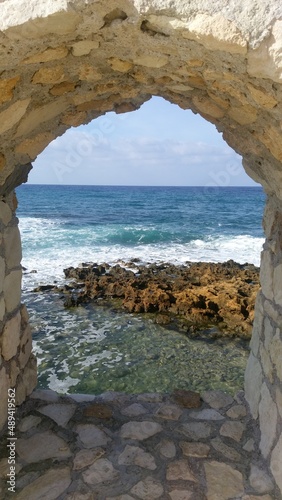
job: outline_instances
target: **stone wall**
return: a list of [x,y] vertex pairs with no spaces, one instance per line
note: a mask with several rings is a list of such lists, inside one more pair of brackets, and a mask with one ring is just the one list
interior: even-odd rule
[[[24,181],[34,159],[51,141],[71,127],[86,123],[110,110],[119,113],[136,110],[153,95],[161,96],[184,109],[191,109],[215,125],[232,148],[242,155],[244,167],[249,175],[262,184],[269,198],[264,223],[267,238],[262,256],[261,276],[262,290],[258,298],[251,354],[246,373],[246,393],[253,416],[259,423],[261,433],[260,448],[282,490],[281,368],[282,346],[280,323],[282,308],[281,258],[282,186],[282,152],[281,129],[282,103],[282,8],[281,0],[240,0],[236,2],[169,0],[81,0],[77,2],[62,0],[39,2],[35,0],[3,0],[1,4],[0,35],[0,195],[7,196],[0,209],[2,234],[0,268],[0,318],[2,322],[0,388],[1,400],[6,397],[7,385],[18,383],[18,402],[22,401],[35,383],[33,360],[27,361],[30,346],[26,310],[20,307],[20,246],[11,192],[15,186]],[[1,408],[1,426],[5,419],[5,409]]]
[[245,377],[245,392],[253,418],[258,419],[260,430],[260,437],[259,448],[263,457],[268,462],[271,471],[281,491],[282,491],[282,330],[282,215],[281,204],[274,196],[268,198],[264,218],[264,226],[266,237],[261,259],[261,290],[257,298],[254,324],[251,345],[251,352],[248,362]]
[[14,192],[1,198],[0,205],[0,320],[0,393],[1,397],[0,414],[0,429],[5,423],[8,415],[7,411],[8,389],[16,388],[16,404],[21,404],[32,391],[36,385],[36,360],[31,352],[32,346],[32,338],[31,331],[28,321],[28,314],[25,306],[21,304],[21,280],[22,276],[21,259],[21,245],[18,221],[15,215],[17,200]]

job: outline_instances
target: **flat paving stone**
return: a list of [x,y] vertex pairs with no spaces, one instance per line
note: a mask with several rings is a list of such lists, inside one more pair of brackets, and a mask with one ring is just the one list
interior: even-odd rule
[[158,450],[161,455],[166,458],[174,458],[176,454],[176,447],[173,441],[171,440],[163,439],[158,446]]
[[204,443],[184,442],[180,442],[179,444],[182,450],[183,455],[186,456],[196,457],[200,458],[204,458],[208,456],[210,451],[210,446]]
[[130,417],[135,417],[148,413],[146,409],[145,409],[143,405],[136,403],[134,403],[121,410],[122,415],[124,415]]
[[34,427],[37,427],[42,420],[43,419],[38,416],[30,415],[21,420],[22,421],[18,424],[17,428],[19,431],[24,433]]
[[[7,473],[11,472],[10,471],[10,466],[8,463],[8,458],[4,458],[0,460],[0,478],[2,479],[6,479],[7,477]],[[22,466],[22,465],[16,462],[15,467],[16,468],[15,471],[17,475],[23,467]]]
[[139,422],[133,421],[125,424],[121,427],[120,436],[123,438],[133,439],[141,441],[147,439],[152,436],[162,431],[162,426],[159,424],[152,421],[147,421]]
[[132,494],[143,500],[152,500],[156,499],[161,498],[164,492],[164,489],[160,481],[157,480],[150,476],[147,477],[147,478],[143,480],[138,482],[130,491]]
[[93,424],[80,424],[76,426],[76,431],[83,446],[87,448],[91,448],[98,447],[106,445],[111,440],[105,433],[105,432]]
[[151,470],[155,470],[157,467],[154,457],[149,453],[146,452],[142,449],[138,447],[134,446],[127,445],[124,450],[120,455],[118,459],[118,465],[135,465],[147,469]]
[[106,500],[135,500],[132,496],[125,494],[126,495],[122,495],[113,497],[106,497]]
[[234,419],[245,417],[247,413],[246,407],[243,405],[233,405],[226,413],[227,417]]
[[201,402],[200,393],[193,391],[184,390],[178,389],[180,390],[176,390],[172,393],[172,397],[177,404],[184,408],[198,408],[201,406]]
[[38,433],[27,439],[18,439],[17,442],[16,451],[20,459],[28,463],[34,463],[51,458],[61,460],[70,457],[72,454],[68,445],[63,439],[51,431],[48,430],[42,433]]
[[48,402],[52,402],[54,403],[59,401],[61,399],[60,398],[59,394],[54,391],[47,389],[38,389],[34,391],[33,391],[31,395],[29,397],[32,399],[37,399],[42,400]]
[[235,421],[226,421],[222,426],[220,429],[220,435],[231,438],[237,442],[240,442],[242,436],[245,429],[245,424]]
[[[189,402],[190,394],[195,395],[195,407],[190,409],[175,400],[174,396],[155,394],[131,395],[109,392],[99,396],[80,395],[82,401],[76,402],[69,396],[60,396],[52,391],[38,392],[38,398],[29,398],[23,406],[24,419],[18,418],[17,428],[19,435],[16,443],[17,457],[17,493],[15,498],[22,500],[155,500],[274,500],[277,491],[273,489],[274,480],[269,470],[256,462],[253,453],[258,446],[252,433],[252,424],[243,396],[233,398],[218,391],[208,391],[204,396],[207,401],[203,403],[199,394],[180,390],[181,395]],[[275,476],[277,483],[281,482],[280,440],[276,446],[270,459],[271,470]],[[6,498],[6,481],[7,459],[1,458],[0,463],[0,498]]]
[[205,391],[201,396],[204,401],[209,404],[212,408],[216,409],[220,409],[228,406],[234,403],[234,399],[228,394],[222,392],[222,391],[215,390],[213,391]]
[[80,470],[91,465],[105,454],[105,450],[101,448],[97,448],[92,450],[90,449],[85,449],[81,450],[75,455],[73,465],[73,470]]
[[212,447],[218,452],[223,455],[227,459],[239,462],[242,460],[242,456],[234,449],[224,443],[223,442],[219,437],[217,437],[213,439],[212,438],[211,443]]
[[223,416],[218,412],[214,409],[204,409],[202,410],[197,412],[195,411],[191,412],[189,416],[194,419],[201,420],[215,420],[215,421],[219,420],[223,420],[225,417]]
[[196,482],[197,482],[197,480],[191,469],[187,460],[178,460],[174,462],[173,462],[168,465],[166,474],[166,478],[168,481],[185,480]]
[[207,485],[207,500],[224,500],[236,498],[242,496],[244,492],[243,477],[241,473],[232,467],[224,463],[215,461],[213,461],[204,463]]
[[257,466],[255,464],[251,464],[251,468],[249,480],[250,484],[256,492],[262,494],[271,492],[274,488],[274,484],[267,472],[261,469]]
[[251,438],[248,440],[247,441],[243,447],[243,451],[244,450],[248,452],[250,452],[254,451],[255,447],[255,442],[253,438]]
[[157,410],[155,413],[155,416],[163,419],[172,420],[178,420],[181,415],[182,415],[183,411],[178,406],[169,404],[162,404]]
[[144,393],[137,396],[137,400],[140,401],[152,403],[159,403],[163,401],[163,395],[159,393]]
[[183,434],[190,439],[196,441],[200,439],[204,439],[209,437],[211,433],[212,429],[210,424],[201,422],[190,422],[180,425],[177,431]]
[[170,499],[172,500],[190,500],[192,497],[194,492],[186,490],[179,490],[175,489],[169,492]]
[[68,488],[71,483],[70,469],[67,467],[64,468],[54,468],[48,471],[23,489],[20,493],[17,494],[17,500],[55,500]]
[[119,476],[119,472],[115,469],[110,461],[107,459],[100,458],[83,473],[83,478],[84,482],[90,485],[95,485],[106,482],[112,482],[118,480]]
[[72,405],[72,404],[69,405],[61,403],[62,404],[52,404],[41,407],[38,411],[42,414],[46,416],[47,416],[53,420],[59,425],[63,427],[65,427],[74,414],[76,409],[76,405]]

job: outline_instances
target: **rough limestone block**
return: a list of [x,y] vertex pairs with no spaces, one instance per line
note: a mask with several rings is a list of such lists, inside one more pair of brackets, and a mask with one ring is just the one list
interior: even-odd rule
[[278,328],[275,334],[275,335],[269,345],[269,351],[272,362],[275,369],[278,377],[281,382],[282,382],[282,361],[281,363],[282,357],[282,342],[279,329]]
[[274,297],[273,288],[273,265],[271,256],[271,252],[267,250],[264,250],[261,255],[261,259],[260,278],[262,290],[263,295],[271,301],[272,301]]
[[5,271],[6,266],[5,261],[3,257],[0,257],[0,293],[2,293],[4,285]]
[[266,458],[271,450],[276,436],[277,418],[278,417],[277,408],[271,396],[266,383],[263,383],[261,394],[261,399],[259,405],[259,418],[261,434],[260,449],[264,458]]
[[282,453],[282,435],[280,435],[279,439],[271,455],[270,467],[271,471],[280,490],[282,493],[282,459],[281,461]]
[[3,320],[5,313],[5,302],[4,297],[3,295],[0,299],[0,321],[4,321]]
[[0,201],[0,209],[1,219],[4,225],[8,225],[12,218],[12,212],[9,206],[6,202],[2,201]]
[[6,309],[7,313],[11,313],[13,311],[19,306],[21,298],[21,286],[22,270],[15,270],[17,271],[12,271],[5,277],[4,284],[4,296],[6,305]]
[[251,414],[255,420],[258,416],[258,407],[260,398],[260,394],[262,383],[262,368],[260,363],[258,359],[251,353],[248,360],[246,369],[245,374],[245,396],[250,408]]
[[7,411],[8,393],[8,389],[10,388],[9,384],[9,380],[8,376],[4,367],[2,367],[0,371],[0,392],[1,396],[0,413],[0,429],[2,428],[5,423],[7,419]]
[[19,266],[22,258],[21,241],[18,226],[13,226],[7,228],[4,232],[5,257],[6,263],[8,270],[12,270],[14,268]]
[[16,315],[6,323],[3,331],[2,342],[2,355],[7,361],[16,355],[18,347],[20,343],[20,335],[21,319],[20,310]]
[[273,283],[274,299],[275,303],[281,307],[282,307],[282,264],[280,264],[274,268],[273,277]]
[[4,111],[0,113],[0,134],[2,134],[9,130],[20,121],[25,114],[28,107],[30,103],[31,99],[24,99],[24,100],[16,102]]

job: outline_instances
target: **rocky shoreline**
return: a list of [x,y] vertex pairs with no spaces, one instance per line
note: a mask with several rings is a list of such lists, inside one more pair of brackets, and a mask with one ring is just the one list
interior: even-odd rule
[[192,337],[211,339],[222,337],[238,337],[244,339],[249,339],[251,335],[255,301],[259,286],[259,269],[251,264],[239,264],[231,260],[224,263],[189,262],[181,266],[163,263],[145,265],[141,264],[136,260],[127,263],[123,262],[113,266],[106,264],[83,263],[77,268],[71,267],[64,270],[65,276],[69,281],[65,286],[61,287],[50,285],[38,287],[35,292],[53,290],[62,293],[65,307],[73,307],[93,302],[124,310],[131,313],[145,313],[149,315],[158,323],[170,328],[179,330]]

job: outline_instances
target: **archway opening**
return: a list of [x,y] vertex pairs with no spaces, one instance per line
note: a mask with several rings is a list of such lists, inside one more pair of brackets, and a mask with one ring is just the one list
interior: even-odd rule
[[[205,322],[205,328],[193,325],[192,314],[177,313],[183,320],[182,325],[171,320],[177,310],[172,307],[175,297],[165,309],[143,310],[144,315],[132,314],[135,309],[118,300],[106,292],[107,307],[99,294],[93,304],[69,310],[64,309],[58,290],[41,293],[54,281],[62,281],[64,268],[84,262],[124,267],[137,274],[147,265],[156,276],[167,267],[165,284],[180,265],[182,269],[197,261],[222,262],[231,259],[240,263],[245,273],[249,264],[259,264],[259,254],[263,239],[260,224],[264,199],[263,191],[244,175],[241,160],[219,137],[213,126],[197,116],[187,119],[187,112],[158,98],[142,106],[141,110],[127,115],[107,115],[78,130],[73,129],[44,151],[30,176],[35,184],[23,186],[18,190],[20,223],[23,240],[26,291],[25,300],[30,309],[32,325],[35,331],[34,348],[39,360],[39,386],[61,391],[99,393],[111,390],[134,392],[168,392],[176,387],[196,390],[221,389],[234,393],[242,387],[253,315],[249,317],[247,330],[229,331],[230,339],[222,338],[214,318]],[[232,301],[231,290],[230,307],[248,310],[247,299]],[[202,314],[207,318],[206,311],[211,295],[203,297]],[[121,278],[116,276],[116,284],[128,279],[126,275]],[[40,285],[40,295],[30,291]],[[219,309],[218,296],[212,306]]]

